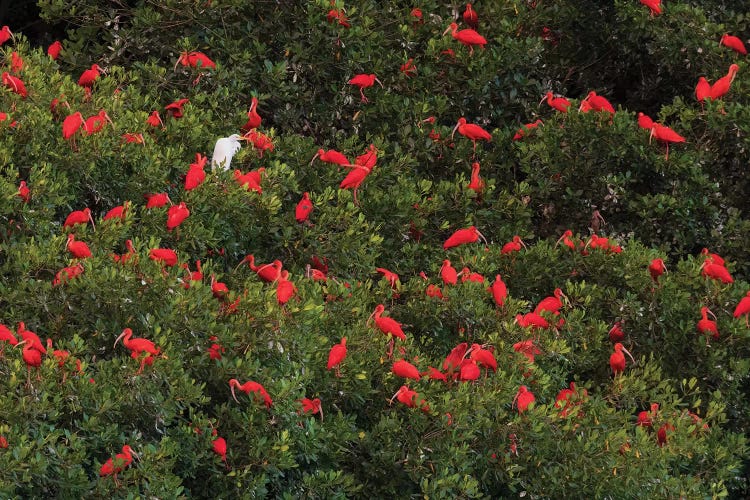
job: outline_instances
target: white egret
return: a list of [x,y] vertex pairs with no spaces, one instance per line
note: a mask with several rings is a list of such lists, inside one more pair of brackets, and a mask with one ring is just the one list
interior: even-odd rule
[[242,146],[239,141],[246,141],[246,138],[238,134],[233,134],[228,137],[218,139],[215,146],[212,157],[212,169],[215,169],[220,166],[225,170],[229,169],[233,156],[240,150]]

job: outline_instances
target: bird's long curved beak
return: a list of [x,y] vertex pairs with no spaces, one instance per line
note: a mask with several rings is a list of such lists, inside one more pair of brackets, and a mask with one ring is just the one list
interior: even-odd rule
[[94,231],[96,230],[95,225],[91,212],[89,212],[88,217],[89,215],[89,219],[92,225],[92,227]]
[[313,166],[312,165],[314,162],[319,156],[319,155],[317,152],[312,159],[309,165],[309,166]]
[[123,331],[116,339],[113,345],[113,347],[115,347],[119,340],[125,335],[125,331],[123,329]]
[[27,343],[27,341],[25,340],[22,341],[17,343],[14,347],[17,348]]
[[484,242],[485,246],[488,246],[488,242],[487,240],[482,233],[477,230],[476,232],[477,234],[481,239]]
[[538,105],[540,105],[547,99],[546,95],[544,96],[543,96],[541,100],[540,100]]
[[385,88],[384,87],[381,81],[376,77],[375,80],[381,87],[381,88]]
[[451,27],[449,26],[443,33],[442,35],[444,36],[450,32],[451,31]]
[[528,248],[525,243],[524,243],[522,239],[519,238],[519,241],[524,248],[524,249],[528,250]]
[[234,385],[230,386],[231,392],[233,397],[235,401],[239,403],[238,399],[236,397],[234,386],[232,386]]
[[556,243],[554,248],[557,248],[562,240],[565,238],[565,235],[564,235],[559,238],[558,239]]
[[633,363],[637,363],[636,362],[634,358],[630,352],[624,347],[622,347],[623,352],[625,352],[630,358],[633,362]]
[[459,124],[457,123],[454,128],[451,135],[451,140],[453,140],[454,136],[455,133],[459,126]]
[[707,312],[711,314],[711,315],[714,319],[716,321],[718,320],[715,314],[709,309],[707,309]]

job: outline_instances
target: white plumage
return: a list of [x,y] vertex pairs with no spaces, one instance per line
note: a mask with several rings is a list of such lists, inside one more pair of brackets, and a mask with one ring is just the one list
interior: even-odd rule
[[228,137],[218,139],[215,145],[212,157],[212,169],[215,169],[220,166],[225,170],[229,169],[233,157],[242,147],[240,140],[246,140],[243,136],[237,134],[233,134]]

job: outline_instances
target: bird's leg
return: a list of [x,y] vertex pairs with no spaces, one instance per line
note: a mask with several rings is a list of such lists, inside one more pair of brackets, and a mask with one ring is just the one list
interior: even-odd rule
[[31,367],[27,366],[27,381],[26,386],[29,388],[33,388],[32,383],[31,385],[30,368]]
[[392,358],[394,348],[395,340],[392,338],[389,343],[388,346],[389,346],[387,351],[386,352],[387,356],[389,359]]
[[367,98],[366,97],[363,92],[363,88],[360,88],[361,100],[361,102],[365,103],[369,102]]
[[359,206],[359,204],[357,196],[357,188],[354,188],[353,193],[353,197],[355,206]]
[[669,149],[669,144],[667,141],[666,146],[666,150],[665,161],[668,161]]
[[335,376],[339,378],[341,378],[341,375],[339,366],[337,365],[335,368]]

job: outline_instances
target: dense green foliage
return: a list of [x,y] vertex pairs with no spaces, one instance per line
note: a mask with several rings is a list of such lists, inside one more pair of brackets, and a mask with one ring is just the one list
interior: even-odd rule
[[[748,38],[748,2],[670,2],[659,17],[635,0],[535,2],[509,1],[475,5],[487,46],[470,51],[444,32],[465,6],[440,2],[251,2],[243,0],[150,1],[38,0],[45,21],[69,28],[56,62],[20,33],[0,47],[3,69],[21,78],[29,92],[25,99],[6,83],[0,91],[0,224],[0,324],[14,330],[20,321],[54,345],[28,377],[21,347],[4,349],[0,392],[0,494],[4,497],[359,497],[642,497],[741,497],[749,494],[750,328],[732,312],[750,287],[750,179],[750,79],[744,57],[719,44],[723,32]],[[187,191],[184,178],[197,153],[210,156],[217,138],[240,132],[252,97],[257,97],[262,131],[274,143],[271,151],[244,145],[226,172],[206,165],[206,181]],[[492,350],[498,371],[484,370],[476,381],[405,380],[392,372],[393,361],[405,358],[425,374],[463,341]],[[356,193],[338,186],[350,169],[312,159],[319,148],[339,150],[352,159],[377,147],[377,163]],[[558,287],[567,295],[557,328],[530,329],[513,322]],[[242,261],[250,253],[262,264],[279,258],[297,292],[285,305],[276,300],[279,281],[266,283]],[[741,68],[723,100],[698,104],[693,93],[699,75],[715,82],[733,62]],[[103,109],[113,121],[98,132],[63,139],[63,119],[77,111],[88,118]],[[635,123],[642,111],[687,137],[668,151]],[[367,319],[379,303],[407,334],[389,357],[389,340]],[[125,327],[156,344],[160,350],[144,367],[117,338]],[[166,229],[168,207],[147,208],[144,195],[164,192],[191,212],[178,228]],[[612,376],[610,328],[620,321],[624,345],[635,356],[621,375]],[[735,281],[728,284],[701,276],[704,246],[724,257]],[[444,259],[483,275],[485,281],[443,285],[439,273]],[[99,476],[101,466],[128,444],[139,456],[115,478]],[[460,116],[491,131],[493,140],[475,145],[452,130]],[[612,100],[616,114],[574,111],[591,89]],[[474,225],[489,240],[445,249],[442,244],[454,231]],[[695,332],[702,305],[717,314],[719,338],[709,340]],[[257,393],[230,392],[229,379],[260,382],[273,400],[268,408]],[[259,192],[237,185],[232,170],[264,169]],[[331,347],[346,336],[348,351],[337,375],[325,367]],[[571,112],[559,113],[538,100],[549,90],[572,99]],[[348,81],[358,73],[375,73],[383,85],[364,88],[368,103]],[[65,248],[69,233],[90,246],[93,256],[79,261]],[[77,84],[79,76],[95,62],[106,70],[89,91]],[[180,65],[181,52],[203,51],[217,67]],[[152,248],[175,249],[179,263],[171,268],[148,258]],[[95,223],[62,227],[68,213],[90,207]],[[295,221],[295,206],[306,191],[315,207],[307,223]],[[507,285],[509,299],[499,307],[487,289],[499,274]],[[392,397],[403,384],[419,393],[412,408]],[[537,401],[522,413],[516,398],[521,385],[530,388]],[[313,256],[327,263],[327,281],[310,277]],[[665,258],[668,272],[653,280],[647,269],[654,258]],[[303,413],[300,398],[320,398],[323,414]],[[539,350],[533,363],[513,347],[530,339]],[[468,187],[475,160],[485,184],[481,194]],[[500,248],[518,234],[529,246],[505,255]],[[212,450],[213,432],[227,440],[226,462]],[[555,399],[573,381],[577,389],[567,407]],[[607,235],[612,249],[593,248],[591,234]],[[127,202],[124,218],[103,219],[110,209]],[[538,119],[544,123],[513,141],[519,128]],[[554,241],[571,228],[573,249]],[[164,108],[186,98],[180,117]],[[442,298],[426,295],[428,284],[441,287]],[[399,273],[391,285],[376,268]],[[28,201],[18,195],[21,180],[30,188]],[[14,52],[23,59],[23,68],[11,71]],[[211,288],[215,280],[229,287],[223,296]],[[84,272],[68,279],[59,274],[65,268]],[[141,134],[144,143],[127,142],[125,134]],[[122,263],[126,248],[128,239],[136,252]],[[164,123],[146,124],[155,109]],[[646,411],[652,425],[636,425]],[[190,279],[200,260],[202,276]]]

